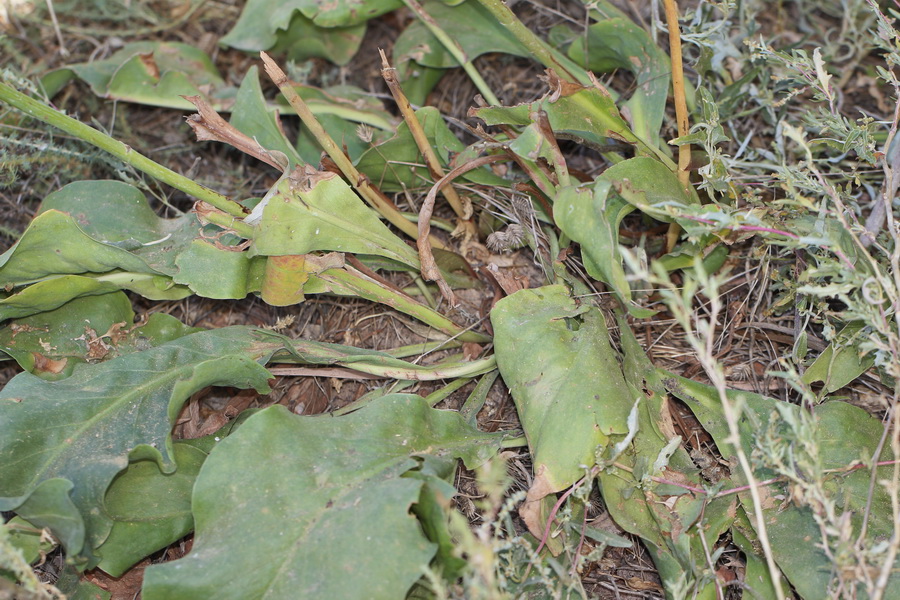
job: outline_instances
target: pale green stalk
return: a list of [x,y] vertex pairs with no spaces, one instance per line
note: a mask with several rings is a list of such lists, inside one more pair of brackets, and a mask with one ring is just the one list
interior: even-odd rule
[[342,292],[386,305],[415,318],[439,331],[463,342],[488,343],[492,338],[484,334],[468,330],[456,324],[439,313],[403,294],[388,288],[377,282],[351,271],[349,266],[342,269],[329,269],[316,276],[325,281],[333,292],[338,293]]
[[480,4],[492,14],[504,28],[508,31],[540,62],[546,67],[555,70],[559,76],[590,87],[592,84],[585,70],[550,46],[524,25],[506,4],[501,0],[478,0]]
[[473,82],[483,97],[490,105],[499,106],[500,102],[491,89],[457,42],[453,40],[425,10],[417,0],[404,0],[405,5],[412,10],[420,20],[462,67],[466,73]]
[[[140,154],[127,145],[20,92],[0,81],[0,100],[28,115],[93,145],[105,151],[146,174],[218,209],[233,217],[242,218],[246,216],[245,209],[238,203]],[[253,229],[248,226],[238,232],[251,238]]]

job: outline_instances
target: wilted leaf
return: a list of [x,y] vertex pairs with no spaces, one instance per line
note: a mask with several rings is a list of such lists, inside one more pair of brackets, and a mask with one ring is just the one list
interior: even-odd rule
[[379,399],[357,412],[343,417],[297,417],[278,405],[252,416],[239,430],[218,445],[207,460],[196,483],[193,504],[196,532],[192,552],[183,559],[147,569],[142,596],[147,600],[174,600],[207,597],[247,600],[266,597],[366,599],[401,598],[422,573],[435,551],[409,510],[419,499],[423,481],[403,475],[417,469],[422,461],[451,461],[459,456],[470,468],[487,459],[498,448],[499,438],[470,428],[457,413],[431,409],[421,397],[408,395],[391,395]]
[[[612,436],[628,433],[626,421],[636,399],[628,390],[609,340],[604,318],[598,309],[569,297],[564,286],[557,285],[519,291],[499,301],[491,312],[497,361],[501,375],[512,393],[533,458],[535,477],[527,501],[533,503],[576,482],[596,461],[597,452],[604,449]],[[532,513],[528,523],[532,533],[540,537],[540,525]]]

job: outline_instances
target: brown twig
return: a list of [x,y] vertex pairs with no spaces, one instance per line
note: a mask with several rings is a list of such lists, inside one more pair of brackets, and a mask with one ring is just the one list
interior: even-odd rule
[[[438,157],[430,143],[424,130],[402,89],[395,68],[391,67],[383,50],[379,49],[382,62],[382,76],[387,84],[404,119],[421,153],[430,172],[436,181],[441,179],[445,174]],[[452,184],[440,190],[459,218],[464,221],[470,221],[473,211],[471,203],[460,198]]]
[[[684,75],[683,70],[678,9],[676,0],[664,0],[664,4],[669,36],[673,92],[678,133],[678,137],[686,136],[689,132],[689,119],[684,88]],[[688,170],[691,162],[691,154],[690,145],[684,144],[678,146],[678,165],[677,176],[686,194],[690,194],[690,175]],[[674,247],[680,232],[680,226],[676,223],[672,223],[667,232],[666,251],[670,252]]]
[[[379,212],[382,216],[399,229],[411,237],[417,238],[418,232],[416,225],[404,217],[394,204],[375,192],[367,177],[359,172],[338,145],[324,129],[307,105],[295,90],[284,72],[265,52],[260,52],[261,57],[268,75],[278,87],[291,106],[325,151],[364,200]],[[436,238],[430,238],[429,243],[445,250],[445,245]]]
[[426,281],[435,281],[444,297],[453,306],[457,305],[454,293],[445,280],[435,262],[431,247],[427,242],[430,231],[430,220],[433,213],[436,198],[438,191],[462,174],[490,163],[508,160],[507,155],[497,154],[478,158],[455,168],[435,183],[427,195],[420,210],[418,224],[418,238],[417,245],[421,266],[421,274]]

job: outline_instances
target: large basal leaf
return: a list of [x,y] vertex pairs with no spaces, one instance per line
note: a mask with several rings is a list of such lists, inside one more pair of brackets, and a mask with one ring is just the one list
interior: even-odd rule
[[175,472],[165,474],[155,460],[143,460],[134,462],[115,478],[105,495],[104,508],[112,524],[109,534],[97,551],[101,559],[98,567],[113,577],[119,577],[130,567],[145,557],[177,541],[192,530],[191,498],[194,482],[208,454],[189,444],[178,442],[174,444],[173,453],[177,468]]
[[347,183],[333,173],[316,171],[310,167],[305,167],[279,182],[264,208],[258,234],[251,249],[254,253],[268,256],[305,254],[315,251],[332,251],[378,255],[418,268],[418,254],[396,236],[380,221],[376,212],[364,203]]
[[637,432],[614,461],[614,466],[601,470],[598,476],[605,504],[614,520],[625,530],[640,537],[650,552],[665,588],[670,591],[681,585],[691,586],[697,598],[715,598],[715,585],[709,582],[703,585],[698,573],[705,561],[707,548],[715,547],[720,536],[732,524],[737,507],[733,496],[710,500],[705,495],[689,492],[683,485],[696,489],[705,486],[698,470],[676,434],[668,407],[667,393],[648,358],[633,334],[626,319],[620,316],[618,320],[621,345],[624,357],[622,368],[628,387],[633,397],[641,399],[631,426]]
[[214,106],[221,106],[223,99],[233,96],[234,89],[227,87],[208,56],[201,50],[184,43],[143,41],[128,44],[106,59],[67,66],[48,73],[41,81],[51,98],[73,77],[78,77],[87,82],[95,94],[105,98],[171,108],[192,109],[192,105],[180,96],[202,95]]
[[171,600],[209,598],[244,600],[270,598],[366,600],[403,598],[436,552],[409,511],[418,500],[424,482],[417,477],[403,477],[424,461],[463,459],[470,468],[488,459],[497,450],[500,437],[480,433],[465,423],[457,413],[432,409],[420,396],[396,394],[380,398],[359,411],[343,417],[298,417],[278,405],[259,412],[213,450],[201,471],[194,490],[193,507],[196,529],[193,551],[183,559],[147,569],[142,593],[145,600]]
[[56,308],[74,298],[126,289],[155,300],[183,298],[192,292],[211,298],[242,298],[258,288],[264,262],[232,248],[202,240],[204,231],[195,214],[187,213],[173,219],[160,218],[152,210],[142,192],[133,186],[115,181],[81,181],[66,186],[45,199],[38,214],[18,242],[0,257],[0,283],[18,285],[35,282],[41,292],[25,290],[0,302],[0,316],[26,316],[40,311],[30,310],[28,303],[33,302],[44,310]]
[[[498,302],[491,312],[496,356],[500,373],[512,393],[533,459],[535,478],[527,501],[534,502],[576,483],[595,462],[598,450],[603,450],[612,436],[622,436],[628,432],[627,418],[636,400],[628,389],[609,340],[604,318],[598,309],[570,298],[562,285],[522,290]],[[534,519],[528,525],[537,536],[538,523]]]
[[624,13],[607,1],[591,3],[591,17],[602,20],[589,26],[586,33],[570,46],[568,55],[583,67],[596,73],[602,73],[622,68],[632,72],[635,79],[635,88],[630,97],[624,104],[630,111],[633,130],[649,144],[656,146],[663,120],[670,79],[670,62],[668,57],[655,43],[648,33],[629,19]]
[[348,27],[362,23],[402,6],[401,0],[337,0],[327,3],[323,3],[316,0],[248,0],[235,26],[221,41],[226,44],[245,49],[267,49],[272,47],[279,41],[278,32],[289,28],[295,12],[299,11],[305,17],[321,28]]
[[113,477],[127,465],[129,453],[138,448],[143,457],[156,457],[165,473],[174,470],[169,430],[183,403],[195,392],[212,384],[267,391],[268,371],[260,364],[284,346],[284,337],[249,328],[233,327],[188,335],[144,352],[137,352],[94,365],[79,365],[70,377],[51,383],[25,372],[14,377],[0,393],[0,510],[14,510],[30,521],[50,528],[64,544],[70,558],[83,557],[88,564],[96,564],[91,552],[106,539],[112,523],[103,509],[103,496]]
[[144,261],[125,249],[96,241],[82,231],[74,217],[56,210],[49,210],[35,217],[18,242],[0,257],[0,286],[21,285],[59,274],[106,273],[116,269],[142,274],[160,274]]
[[[502,53],[525,57],[530,56],[530,52],[476,0],[468,0],[452,6],[439,0],[427,0],[421,4],[423,8],[461,48],[467,59],[472,60],[486,53]],[[409,25],[397,39],[393,52],[394,62],[401,63],[411,60],[426,67],[447,69],[460,66],[439,40],[435,38],[421,20],[416,20]],[[472,27],[475,22],[478,26]]]
[[124,293],[116,292],[93,297],[82,297],[71,301],[56,309],[6,323],[0,329],[0,350],[16,360],[21,367],[27,371],[49,378],[70,374],[75,364],[112,359],[120,355],[147,349],[200,330],[186,326],[176,319],[163,313],[153,313],[143,325],[136,325],[130,301]]
[[[811,432],[800,421],[802,408],[750,393],[728,391],[730,401],[743,403],[744,415],[740,421],[741,445],[749,456],[754,446],[777,439],[794,455],[789,459],[792,465],[809,468],[809,459],[801,448],[808,442],[797,440],[796,428],[801,428],[817,449],[819,468],[841,470],[860,460],[872,460],[883,431],[883,424],[861,409],[840,401],[831,401],[816,407]],[[776,562],[802,598],[822,598],[827,596],[833,573],[833,563],[823,549],[822,531],[814,513],[815,507],[799,498],[789,504],[778,500],[794,496],[786,483],[774,483],[761,490],[766,527]],[[733,447],[728,442],[730,435],[716,389],[660,371],[667,389],[687,404],[713,438],[722,455],[737,465]],[[847,514],[851,530],[847,539],[853,540],[858,536],[869,497],[870,470],[858,469],[830,475],[807,472],[804,477],[822,477],[824,490],[834,502],[837,515]],[[894,532],[890,496],[882,484],[876,483],[873,490],[867,532],[867,541],[870,547],[890,538]],[[900,598],[900,570],[895,566],[884,598]],[[753,471],[757,481],[766,481],[777,474],[770,468],[760,466]],[[752,516],[754,509],[750,495],[745,492],[739,496],[747,514]],[[732,477],[738,485],[747,485],[747,480],[740,467],[732,469]],[[846,590],[848,597],[866,597],[860,582],[858,590]],[[879,460],[893,460],[889,448],[885,448]],[[827,520],[827,516],[820,513],[819,518]]]

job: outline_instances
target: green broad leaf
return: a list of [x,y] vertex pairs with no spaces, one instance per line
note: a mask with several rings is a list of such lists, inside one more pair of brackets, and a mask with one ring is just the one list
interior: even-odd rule
[[260,85],[257,66],[253,65],[248,70],[243,79],[236,95],[234,104],[231,110],[230,124],[253,139],[264,148],[270,151],[277,151],[282,153],[287,157],[291,169],[304,161],[291,143],[287,139],[280,125],[276,111],[267,104]]
[[81,297],[105,295],[120,289],[117,285],[111,282],[99,280],[95,278],[76,275],[65,275],[44,280],[26,287],[21,291],[0,300],[0,321],[8,319],[18,319],[58,308],[71,300]]
[[77,363],[105,361],[132,352],[141,351],[201,330],[185,326],[175,318],[163,313],[153,313],[143,325],[136,325],[130,301],[124,293],[116,292],[94,297],[83,297],[75,299],[56,309],[8,322],[0,330],[0,350],[14,359],[24,370],[47,379],[57,379],[70,375]]
[[[426,0],[421,6],[461,48],[466,58],[470,61],[486,53],[501,53],[525,57],[532,54],[476,0],[468,0],[453,5],[437,0]],[[461,66],[421,20],[415,20],[398,36],[393,52],[394,61],[400,65],[411,60],[424,67],[445,69]]]
[[193,529],[193,519],[191,511],[191,498],[193,486],[207,453],[187,443],[176,442],[172,449],[177,468],[173,473],[165,473],[153,459],[133,462],[113,480],[105,495],[104,508],[112,524],[109,534],[97,551],[101,559],[98,567],[113,577],[118,577],[143,558],[179,540]]
[[[497,302],[491,313],[497,362],[501,374],[513,397],[533,458],[535,478],[526,503],[533,503],[576,482],[596,461],[597,453],[604,451],[612,436],[623,436],[628,432],[627,419],[636,400],[625,384],[615,353],[610,344],[604,318],[598,309],[570,298],[563,286],[555,285],[534,289],[521,290]],[[528,525],[535,534],[536,518]]]
[[467,425],[457,413],[432,409],[419,396],[395,394],[380,398],[356,412],[342,417],[300,417],[277,405],[260,411],[214,449],[201,470],[194,489],[193,507],[196,529],[193,549],[184,559],[147,568],[142,595],[145,600],[210,598],[250,600],[265,597],[366,599],[401,598],[420,577],[437,549],[426,537],[409,508],[419,501],[424,481],[408,475],[425,465],[462,458],[470,468],[483,462],[496,452],[501,438],[482,433]]
[[546,112],[551,126],[557,137],[574,140],[601,150],[613,139],[636,145],[641,153],[656,156],[659,151],[649,146],[634,134],[627,122],[622,118],[612,98],[595,88],[574,88],[558,94],[549,94],[538,100],[510,107],[487,107],[478,109],[473,112],[488,125],[512,125],[524,127],[532,123],[531,114],[542,110]]
[[100,97],[149,105],[192,110],[194,106],[180,96],[200,95],[215,107],[220,107],[234,92],[233,88],[227,87],[207,55],[195,47],[182,43],[145,41],[128,44],[107,59],[72,65],[48,73],[41,81],[50,98],[75,76],[88,83],[94,93]]
[[[635,208],[656,219],[665,222],[678,221],[689,233],[698,229],[698,224],[694,221],[683,218],[686,206],[699,205],[699,200],[695,193],[687,194],[672,170],[654,158],[646,157],[637,157],[620,162],[604,171],[600,178],[610,183],[614,191]],[[699,231],[704,233],[709,229],[700,227]]]
[[[126,251],[141,260],[155,272],[170,276],[176,273],[175,256],[201,234],[201,226],[194,213],[186,213],[174,219],[166,219],[157,216],[140,190],[126,183],[115,181],[80,181],[68,185],[46,197],[41,205],[40,216],[49,211],[59,211],[72,217],[83,233],[98,243]],[[124,270],[137,271],[126,266],[118,267]],[[88,272],[103,272],[90,268]]]
[[823,384],[823,394],[829,394],[849,384],[874,365],[874,357],[872,353],[865,354],[860,349],[860,344],[867,339],[864,333],[864,322],[853,322],[848,324],[838,333],[836,337],[804,373],[801,380],[808,385],[818,382]]
[[623,13],[608,2],[591,3],[590,15],[599,21],[587,27],[587,32],[573,43],[568,50],[569,57],[585,68],[596,73],[603,73],[618,69],[629,70],[635,77],[635,89],[624,105],[630,112],[634,132],[652,146],[658,145],[660,131],[665,113],[666,101],[670,84],[670,59],[655,43],[652,37]]
[[250,248],[253,254],[269,256],[306,254],[315,251],[330,251],[379,255],[418,268],[418,253],[390,231],[379,219],[377,213],[363,202],[349,185],[334,173],[317,171],[307,166],[302,174],[304,181],[284,178],[277,183],[263,211],[258,234]]
[[115,338],[124,337],[128,329],[133,326],[134,314],[127,296],[122,291],[95,297],[84,297],[73,300],[57,309],[6,323],[0,330],[0,350],[16,360],[23,369],[36,374],[57,375],[69,375],[76,361],[100,360],[109,355]]
[[249,52],[269,51],[273,54],[286,54],[289,61],[300,62],[310,58],[321,57],[340,65],[346,65],[358,51],[367,28],[365,22],[345,27],[322,27],[299,11],[293,11],[289,24],[285,27],[274,29],[268,27],[252,29],[244,26],[240,20],[232,30],[222,38],[221,42],[233,48]]
[[585,266],[590,276],[609,285],[626,307],[632,305],[632,294],[623,265],[619,249],[619,227],[622,220],[634,208],[615,194],[609,194],[611,183],[601,178],[596,181],[592,187],[568,187],[559,189],[554,202],[554,219],[562,231],[571,239],[580,244]]
[[[764,444],[790,454],[792,467],[800,470],[805,480],[822,480],[822,489],[834,505],[835,515],[849,515],[849,539],[856,539],[860,534],[863,513],[869,512],[866,540],[871,548],[894,535],[890,496],[881,484],[874,485],[868,512],[870,468],[828,473],[827,470],[842,470],[858,461],[871,462],[883,432],[883,424],[861,409],[840,401],[827,402],[817,407],[811,416],[800,407],[749,393],[728,391],[729,401],[743,404],[743,414],[739,424],[741,445],[748,457],[754,447]],[[816,505],[803,502],[801,497],[793,496],[787,483],[777,482],[760,489],[767,532],[776,562],[801,598],[827,597],[832,581],[833,563],[822,547],[823,539],[819,519],[827,519],[827,515],[815,513]],[[721,454],[733,464],[732,477],[737,485],[748,485],[746,476],[738,465],[733,446],[729,444],[730,435],[717,390],[713,388],[659,371],[669,392],[684,401],[713,438]],[[887,587],[886,598],[900,598],[900,565],[895,565]],[[770,464],[753,468],[756,481],[765,481],[779,475]],[[754,506],[748,492],[739,495],[742,506],[749,516],[754,514]],[[861,582],[858,590],[846,590],[849,597],[866,597]],[[894,458],[886,447],[878,460],[888,461]],[[804,447],[817,448],[816,457],[804,452]],[[797,501],[785,504],[779,498],[796,497]],[[843,543],[832,536],[828,541],[833,545]]]
[[12,379],[0,393],[0,510],[13,510],[37,525],[50,528],[66,548],[69,557],[91,567],[98,563],[92,552],[107,538],[112,524],[103,507],[103,497],[114,476],[128,465],[128,454],[139,449],[141,457],[157,459],[164,473],[175,469],[169,433],[174,419],[184,402],[195,392],[207,386],[217,385],[268,391],[268,372],[261,364],[286,343],[283,337],[251,328],[231,327],[187,335],[149,350],[125,355],[102,363],[78,365],[70,377],[52,383],[23,372]]
[[225,44],[244,49],[269,49],[279,42],[279,30],[288,30],[297,11],[318,27],[325,28],[354,26],[391,11],[403,5],[399,0],[338,0],[327,4],[311,0],[248,0],[235,26],[222,40]]
[[[359,159],[356,164],[357,169],[366,175],[376,185],[385,192],[395,192],[432,185],[434,181],[423,160],[407,124],[403,122],[398,126],[396,135],[388,140],[367,150]],[[416,115],[429,141],[446,170],[453,156],[466,150],[464,144],[450,131],[439,111],[433,107],[425,107],[416,111]],[[488,169],[476,169],[461,176],[463,180],[490,185],[508,185],[507,181],[495,176]]]
[[176,257],[175,262],[179,272],[172,277],[174,282],[189,287],[197,295],[208,298],[227,299],[240,299],[260,289],[265,265],[265,257],[252,257],[246,252],[219,247],[212,243],[199,239],[194,239],[187,248]]
[[142,259],[129,252],[114,245],[96,241],[82,230],[74,217],[56,210],[48,210],[35,217],[16,244],[0,256],[0,285],[7,286],[34,282],[53,275],[91,273],[106,273],[118,269],[139,274],[159,274]]
[[236,248],[203,241],[204,231],[195,214],[187,213],[173,219],[160,218],[153,212],[141,190],[127,184],[113,181],[80,181],[67,186],[45,198],[40,212],[17,243],[0,257],[0,281],[4,285],[19,285],[36,282],[42,288],[31,292],[27,289],[0,302],[0,315],[23,316],[34,313],[27,304],[34,300],[44,310],[53,309],[76,297],[103,294],[118,289],[130,290],[151,299],[178,299],[194,293],[212,298],[241,298],[258,289],[263,263]]

